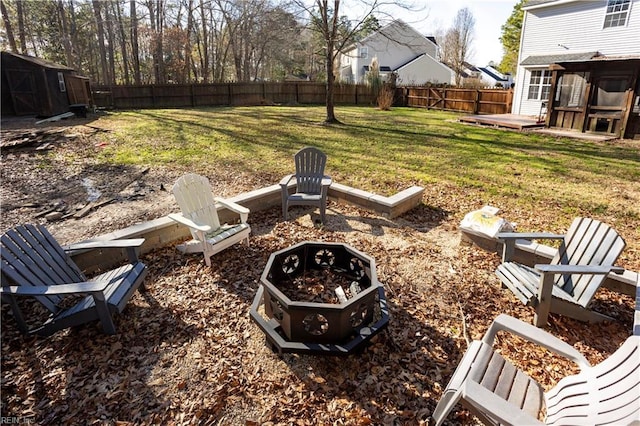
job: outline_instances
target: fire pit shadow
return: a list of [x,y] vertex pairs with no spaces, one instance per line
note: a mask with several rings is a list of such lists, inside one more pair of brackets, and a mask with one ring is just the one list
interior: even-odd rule
[[375,259],[343,243],[304,242],[271,254],[261,277],[261,284],[255,296],[250,312],[251,317],[264,332],[268,344],[279,353],[285,352],[347,355],[362,348],[369,340],[387,326],[389,319],[387,303],[382,285],[377,281]]

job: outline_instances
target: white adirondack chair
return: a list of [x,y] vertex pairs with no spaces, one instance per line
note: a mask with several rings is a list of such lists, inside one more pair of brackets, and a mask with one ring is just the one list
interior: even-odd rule
[[[565,236],[545,233],[499,233],[496,237],[504,242],[503,263],[497,268],[496,273],[503,285],[509,288],[519,300],[536,309],[534,322],[537,327],[546,325],[549,312],[559,313],[579,320],[593,322],[612,319],[605,315],[588,309],[589,304],[609,272],[622,273],[625,269],[613,266],[625,246],[625,241],[613,228],[596,220],[577,217],[573,222]],[[560,247],[550,264],[541,264],[530,267],[511,261],[516,239],[556,239],[561,241]]]
[[[172,189],[175,198],[181,209],[181,214],[174,213],[169,215],[170,218],[179,223],[189,227],[193,240],[187,242],[178,246],[178,250],[184,253],[190,253],[203,252],[206,266],[211,266],[211,256],[239,242],[245,241],[248,246],[249,242],[250,227],[247,221],[250,210],[238,204],[222,198],[214,197],[209,181],[206,177],[194,174],[186,174],[178,179]],[[221,225],[217,211],[220,206],[239,214],[239,223],[231,225]]]
[[[544,331],[512,317],[502,314],[496,318],[482,340],[472,342],[459,364],[435,409],[432,418],[434,425],[440,425],[459,401],[485,424],[530,425],[552,424],[557,425],[637,425],[640,421],[640,336],[634,334],[626,340],[615,353],[599,364],[591,367],[585,357],[567,343]],[[565,377],[546,393],[537,382],[493,350],[492,346],[497,332],[505,330],[544,347],[575,362],[582,369],[579,374]],[[546,410],[546,414],[541,422],[541,413]]]

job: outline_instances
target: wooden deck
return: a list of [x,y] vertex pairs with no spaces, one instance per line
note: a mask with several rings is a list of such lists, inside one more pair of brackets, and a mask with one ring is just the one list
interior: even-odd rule
[[462,117],[459,119],[461,122],[478,124],[509,128],[519,130],[544,127],[544,122],[539,123],[535,117],[511,114],[494,114],[492,115],[471,115]]

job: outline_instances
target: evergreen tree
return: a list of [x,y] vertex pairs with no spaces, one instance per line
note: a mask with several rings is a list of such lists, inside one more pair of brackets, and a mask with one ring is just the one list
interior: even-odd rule
[[517,64],[524,12],[522,8],[526,0],[520,0],[514,7],[512,13],[505,23],[501,26],[502,33],[500,40],[503,46],[504,54],[498,70],[503,73],[510,73],[515,75]]

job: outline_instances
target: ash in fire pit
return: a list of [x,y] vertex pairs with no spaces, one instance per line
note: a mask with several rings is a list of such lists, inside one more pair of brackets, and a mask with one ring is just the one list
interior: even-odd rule
[[[250,312],[252,317],[266,334],[268,342],[280,352],[350,353],[386,326],[389,320],[383,288],[376,279],[375,260],[345,244],[335,243],[305,242],[271,254],[261,278],[261,284]],[[266,318],[257,311],[263,303]]]

